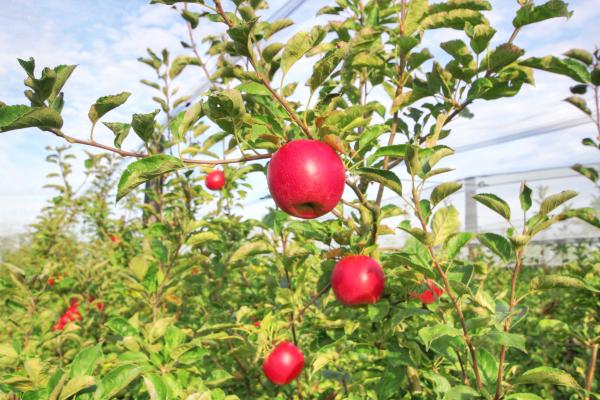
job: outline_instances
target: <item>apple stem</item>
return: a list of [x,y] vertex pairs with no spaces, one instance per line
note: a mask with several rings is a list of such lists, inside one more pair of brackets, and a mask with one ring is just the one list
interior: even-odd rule
[[[504,332],[509,333],[512,317],[511,315],[518,302],[516,298],[516,288],[518,275],[522,264],[522,260],[524,249],[522,248],[517,251],[515,266],[512,274],[511,283],[511,287],[510,302],[507,316],[504,325]],[[507,351],[507,347],[503,345],[500,350],[500,355],[499,359],[497,380],[496,385],[495,400],[499,400],[502,396],[503,367]]]

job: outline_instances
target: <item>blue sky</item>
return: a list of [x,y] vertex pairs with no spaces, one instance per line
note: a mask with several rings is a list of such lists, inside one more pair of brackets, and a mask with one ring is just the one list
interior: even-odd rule
[[[89,107],[98,97],[126,90],[133,94],[125,106],[111,112],[109,121],[127,121],[133,112],[148,112],[156,107],[151,101],[152,92],[138,82],[141,78],[152,79],[151,70],[137,62],[137,57],[144,55],[147,46],[157,50],[167,47],[175,54],[184,53],[178,41],[187,39],[187,32],[178,15],[166,6],[150,5],[140,0],[59,0],[17,0],[4,3],[0,20],[0,78],[0,99],[9,104],[25,103],[22,83],[24,74],[15,59],[35,56],[38,68],[65,63],[79,65],[65,89],[66,99],[64,132],[83,138],[88,135],[89,125],[87,114]],[[21,232],[33,221],[51,192],[42,187],[51,168],[45,161],[45,146],[62,144],[58,139],[36,130],[2,133],[0,142],[0,235]],[[452,124],[453,134],[448,144],[457,146],[518,132],[529,127],[535,127],[579,117],[578,113],[562,101],[568,94],[569,79],[538,73],[535,87],[526,87],[518,97],[491,103],[481,102],[472,107],[475,119],[457,121]],[[456,155],[452,160],[454,178],[508,171],[513,171],[571,164],[575,162],[599,162],[598,152],[580,145],[581,138],[594,134],[591,125]],[[575,13],[571,20],[557,19],[527,28],[517,37],[516,44],[524,48],[532,55],[558,54],[576,46],[591,49],[600,44],[600,8],[597,0],[578,0],[569,2]],[[499,44],[510,35],[512,18],[517,6],[516,1],[492,0],[495,10],[487,16],[499,30],[493,44]],[[308,30],[318,19],[310,18],[321,6],[332,2],[317,0],[307,0],[293,16],[298,25],[276,38],[281,41],[296,30]],[[557,190],[574,187],[588,194],[579,201],[588,202],[592,187],[579,177],[547,182]],[[439,53],[436,43],[461,36],[457,31],[440,30],[428,33],[425,40],[432,52]],[[192,92],[202,77],[199,70],[190,70],[181,75],[181,93]],[[287,81],[306,81],[312,59],[296,64]],[[248,200],[258,199],[267,193],[262,178],[255,177],[255,190]],[[210,24],[196,29],[196,39],[214,29],[215,25]],[[515,185],[506,185],[497,188],[498,192],[515,193]],[[96,138],[111,143],[111,134],[99,131]],[[252,204],[251,211],[261,212],[270,203]],[[124,148],[136,147],[135,138],[125,141]],[[276,9],[286,1],[271,1],[272,9]],[[298,100],[306,100],[306,91],[298,90]],[[74,179],[81,179],[82,173],[75,167]],[[82,154],[82,148],[77,148],[76,154]],[[84,160],[82,155],[76,167]]]

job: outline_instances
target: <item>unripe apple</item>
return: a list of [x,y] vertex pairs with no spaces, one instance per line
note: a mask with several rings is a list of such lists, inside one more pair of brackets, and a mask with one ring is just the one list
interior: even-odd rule
[[385,278],[382,268],[375,260],[370,257],[362,255],[355,255],[342,258],[335,266],[332,273],[331,284],[336,297],[342,304],[349,306],[354,306],[375,303],[380,297],[384,289]]
[[263,362],[263,371],[266,377],[273,383],[279,385],[284,385],[289,383],[299,376],[304,366],[304,357],[301,351],[292,343],[285,341],[277,345],[274,349]]
[[218,190],[222,189],[225,184],[225,176],[222,170],[214,170],[206,175],[205,182],[208,189],[213,190]]
[[329,145],[317,140],[306,140],[302,139],[289,142],[280,148],[273,156],[269,163],[267,177],[269,190],[276,204],[284,211],[289,214],[300,218],[309,219],[316,218],[329,212],[337,205],[343,195],[345,180],[345,168],[339,156]]

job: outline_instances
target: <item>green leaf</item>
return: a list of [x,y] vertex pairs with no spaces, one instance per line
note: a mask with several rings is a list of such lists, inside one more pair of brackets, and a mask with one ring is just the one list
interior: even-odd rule
[[509,395],[504,399],[509,400],[545,400],[537,395],[530,393],[514,393]]
[[140,373],[139,367],[132,365],[123,365],[112,370],[103,377],[94,396],[94,400],[99,400],[110,399],[118,394],[128,386],[136,379],[139,377]]
[[434,207],[447,197],[456,192],[462,188],[462,184],[455,182],[447,182],[439,185],[434,188],[431,194],[430,199],[432,207]]
[[498,373],[498,362],[495,358],[490,352],[483,348],[477,348],[477,357],[481,373],[481,377],[484,382],[484,384],[488,385],[496,382]]
[[72,379],[67,382],[60,393],[59,400],[65,400],[86,389],[95,385],[95,379],[93,376],[85,375],[78,375]]
[[165,154],[158,154],[134,162],[128,165],[126,169],[121,176],[118,185],[117,202],[139,185],[149,180],[181,168],[185,167],[184,163],[179,159]]
[[477,236],[481,244],[489,249],[503,260],[506,262],[510,260],[514,253],[513,244],[512,246],[511,242],[502,236],[494,233],[484,233]]
[[455,258],[463,247],[474,237],[474,234],[469,232],[459,232],[453,234],[449,236],[444,245],[445,251],[446,249],[448,259],[451,260]]
[[24,69],[28,76],[33,78],[35,67],[35,62],[34,58],[31,57],[27,60],[25,60],[17,58],[17,60],[23,69]]
[[509,222],[511,213],[510,208],[504,200],[493,194],[487,193],[473,195],[473,199],[484,205],[504,218]]
[[374,154],[373,157],[386,157],[403,158],[405,157],[407,145],[405,144],[398,145],[393,145],[380,147]]
[[480,54],[488,48],[489,43],[495,34],[496,30],[490,26],[486,24],[470,25],[472,24],[465,24],[465,31],[467,35],[470,39],[470,45],[473,50],[476,54]]
[[479,343],[487,343],[500,346],[512,347],[517,349],[527,354],[526,343],[526,338],[524,335],[512,333],[508,333],[503,331],[491,331],[482,336],[475,337],[474,340]]
[[94,124],[104,115],[113,109],[116,108],[125,103],[131,94],[127,92],[123,92],[118,94],[101,97],[97,99],[95,103],[90,108],[88,115],[90,121]]
[[194,246],[205,243],[205,242],[210,241],[217,241],[221,239],[221,237],[215,233],[214,232],[206,231],[207,232],[202,232],[192,235],[186,242],[186,244],[190,246]]
[[133,114],[132,119],[131,126],[139,137],[146,143],[151,139],[154,133],[155,129],[155,119],[156,115],[161,111],[157,109],[154,112],[146,114]]
[[31,107],[23,105],[16,105],[12,106],[0,106],[0,132],[4,132],[12,130],[21,129],[32,127],[37,127],[41,129],[53,128],[60,129],[63,124],[62,118],[58,112],[51,108],[39,107]]
[[480,70],[485,70],[494,72],[499,71],[503,68],[511,64],[524,54],[524,50],[511,43],[506,43],[497,47],[482,60],[480,66]]
[[237,86],[236,89],[241,92],[250,94],[255,95],[270,96],[271,92],[261,83],[255,82],[246,82]]
[[593,61],[593,56],[591,53],[584,49],[580,49],[574,48],[576,49],[571,49],[564,53],[564,55],[570,58],[578,60],[585,64],[589,66],[592,65]]
[[413,0],[408,2],[407,9],[407,14],[405,22],[405,35],[411,35],[417,30],[419,26],[421,21],[425,15],[429,8],[428,0]]
[[440,47],[449,54],[461,64],[463,65],[467,65],[474,59],[470,52],[466,45],[463,41],[459,39],[448,41],[440,44]]
[[242,116],[246,113],[243,100],[241,93],[237,90],[233,89],[228,89],[222,91],[211,93],[206,102],[203,103],[202,108],[203,112],[222,129],[227,132],[233,133],[242,122]]
[[243,23],[239,23],[233,27],[227,30],[228,34],[233,41],[236,49],[239,54],[245,56],[253,56],[253,53],[251,45],[251,38],[257,20],[255,17],[254,19],[247,21]]
[[[279,19],[272,22],[273,23],[261,24],[262,28],[263,27],[262,31],[263,39],[268,39],[272,37],[276,33],[294,24],[294,20],[287,18],[283,19]],[[249,17],[248,20],[252,20]]]
[[561,386],[565,386],[578,389],[580,387],[576,380],[569,374],[559,369],[548,367],[539,367],[527,371],[520,376],[513,380],[512,384],[548,384]]
[[152,373],[148,373],[143,375],[144,382],[147,391],[151,400],[167,400],[168,392],[168,388],[165,382],[159,375]]
[[176,77],[189,65],[201,66],[200,62],[197,57],[189,56],[182,55],[175,58],[171,64],[171,69],[170,67],[169,75],[170,79],[174,79]]
[[562,59],[552,56],[546,56],[542,58],[534,57],[528,58],[519,62],[520,65],[537,69],[570,77],[576,81],[582,83],[588,83],[590,80],[590,74],[586,67],[580,62],[569,59]]
[[194,29],[198,26],[200,17],[201,16],[199,13],[190,11],[186,9],[185,9],[181,11],[181,13],[182,17],[189,23],[192,29]]
[[464,385],[459,385],[454,387],[453,387],[444,394],[444,400],[467,400],[473,398],[480,398],[480,394],[474,389],[468,386]]
[[108,320],[104,325],[117,334],[124,337],[127,336],[133,336],[138,334],[138,330],[131,325],[128,321],[123,318],[119,317],[115,317]]
[[349,44],[344,44],[343,46],[334,50],[316,63],[313,68],[313,72],[307,83],[311,90],[313,92],[325,82],[325,81],[337,67],[344,58],[350,53],[351,47]]
[[326,34],[325,30],[319,26],[315,26],[310,33],[303,32],[299,32],[292,36],[286,44],[281,59],[281,68],[283,73],[286,74],[296,62],[302,58],[306,53],[321,42],[324,38]]
[[590,80],[592,84],[596,86],[600,86],[600,65],[598,66],[597,66],[591,71],[590,76]]
[[128,135],[131,129],[131,125],[127,123],[115,122],[103,122],[104,125],[113,132],[115,136],[114,140],[114,144],[116,148],[121,148],[123,142]]
[[578,195],[578,193],[574,191],[562,191],[560,193],[548,196],[549,197],[544,198],[540,206],[540,215],[546,215],[564,203]]
[[483,14],[478,11],[469,9],[453,9],[455,10],[446,11],[427,15],[420,23],[421,29],[430,29],[449,28],[463,30],[466,24],[476,25],[488,22],[483,15]]
[[574,277],[560,275],[554,274],[545,275],[536,277],[531,281],[530,286],[530,290],[541,290],[559,288],[589,289],[588,288],[585,283],[579,279]]
[[559,17],[565,17],[569,18],[572,14],[568,9],[568,5],[564,1],[558,0],[551,0],[541,5],[537,6],[533,4],[526,4],[519,9],[516,16],[513,20],[513,25],[515,28],[519,28],[529,24],[535,23],[549,19]]
[[139,281],[143,280],[147,272],[149,267],[147,259],[144,255],[139,255],[132,258],[129,263],[129,268],[133,274]]
[[433,237],[433,244],[438,245],[444,243],[447,238],[458,230],[460,226],[460,221],[458,212],[454,206],[450,206],[439,209],[435,214],[432,219],[431,225]]
[[71,364],[70,370],[70,374],[71,378],[79,376],[88,375],[92,375],[94,371],[95,366],[98,361],[102,356],[102,350],[100,345],[95,345],[97,346],[88,347],[82,350],[76,355]]
[[357,174],[371,181],[377,182],[381,184],[395,192],[399,195],[402,195],[402,187],[401,182],[397,175],[393,171],[371,168],[360,168],[356,170]]
[[52,103],[59,95],[64,85],[76,67],[76,65],[60,65],[56,67],[55,66],[54,71],[56,75],[56,79],[52,89],[52,91],[48,99]]
[[234,252],[230,257],[229,262],[232,263],[253,256],[253,255],[269,253],[273,251],[273,248],[266,243],[262,241],[254,242],[245,243]]
[[593,182],[597,182],[600,177],[599,171],[594,168],[586,167],[580,164],[576,164],[571,167],[571,168],[580,174],[584,176]]
[[437,325],[428,326],[421,328],[418,332],[419,337],[422,339],[428,351],[431,346],[431,343],[435,340],[442,337],[447,336],[454,337],[463,335],[462,334],[461,330],[448,325],[442,324],[435,324]]
[[523,182],[520,189],[520,193],[519,198],[522,210],[526,212],[527,211],[531,208],[532,204],[532,200],[531,196],[532,194],[532,190],[524,183]]
[[583,97],[575,95],[569,97],[564,99],[564,100],[577,108],[581,111],[588,115],[592,116],[592,112],[588,106],[586,101]]

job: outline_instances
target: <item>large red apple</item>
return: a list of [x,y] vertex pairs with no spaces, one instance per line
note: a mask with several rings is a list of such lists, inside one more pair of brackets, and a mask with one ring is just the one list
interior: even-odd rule
[[318,217],[331,211],[339,202],[343,194],[345,181],[345,168],[339,156],[329,145],[317,140],[306,140],[302,139],[292,141],[281,147],[273,156],[269,163],[267,176],[269,190],[276,204],[287,213],[300,218],[309,219]]
[[361,255],[343,257],[334,267],[331,280],[333,290],[337,299],[343,304],[349,306],[354,306],[375,303],[380,297],[384,289],[384,283],[385,279],[383,271],[380,265],[373,259],[367,256]]
[[213,190],[218,190],[222,189],[225,184],[225,176],[222,170],[214,170],[206,175],[205,182],[208,189]]
[[299,376],[304,366],[304,357],[301,351],[292,343],[285,341],[277,345],[274,349],[263,362],[263,372],[270,381],[278,385],[284,385],[289,383]]

